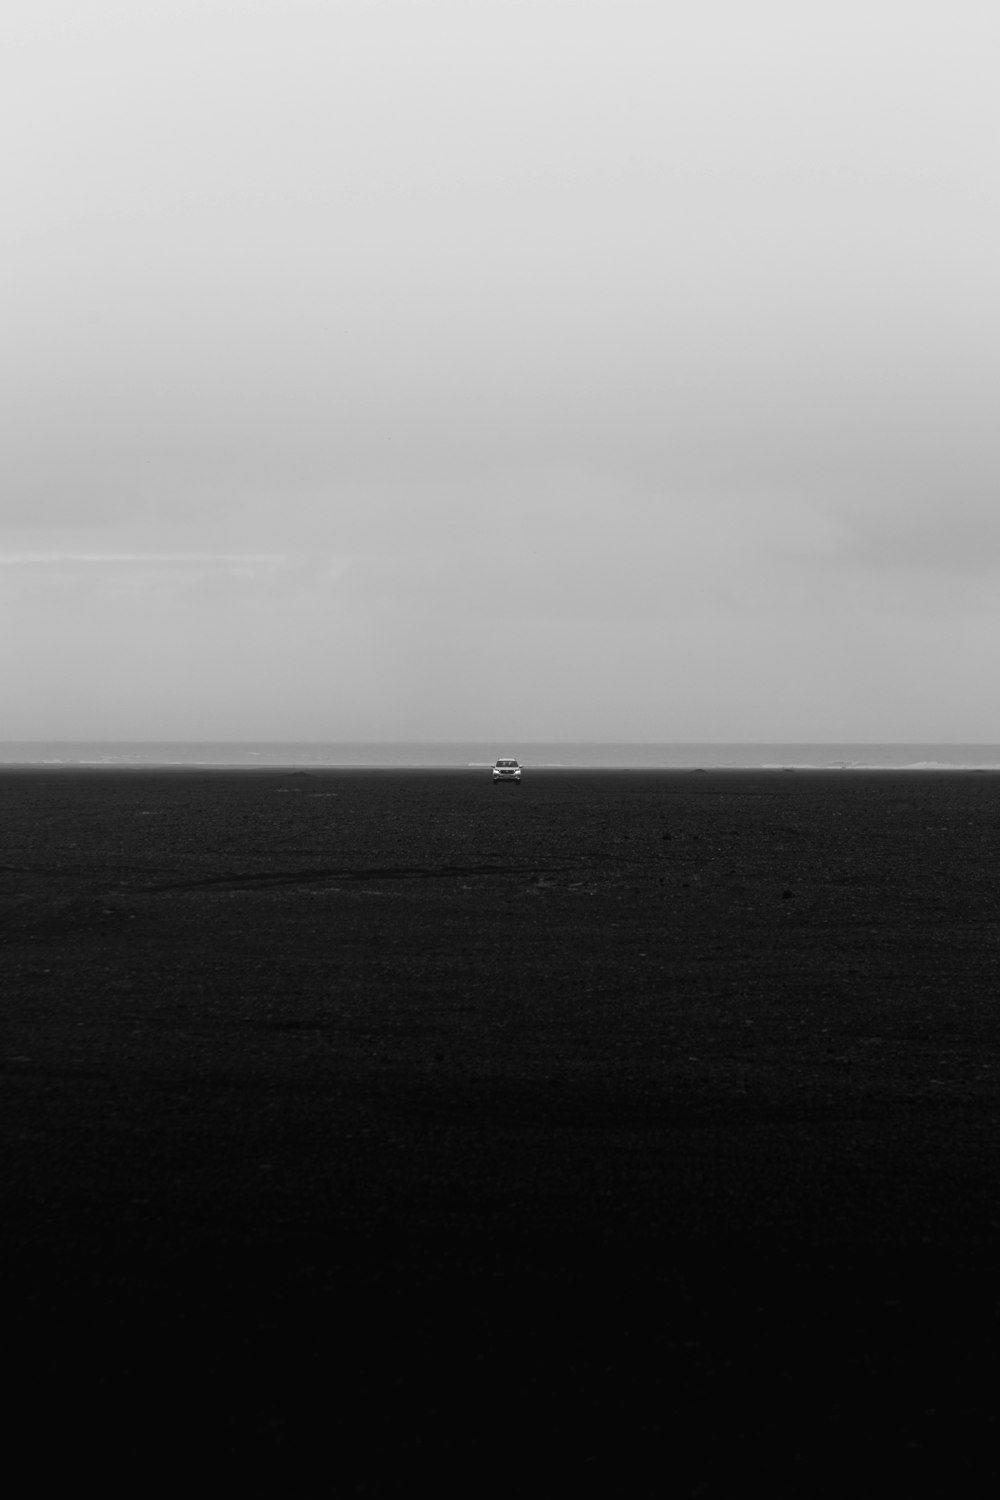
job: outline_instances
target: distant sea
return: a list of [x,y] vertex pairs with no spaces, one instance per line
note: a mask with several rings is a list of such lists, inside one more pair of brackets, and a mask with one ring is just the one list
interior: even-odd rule
[[526,768],[682,769],[767,768],[828,769],[1000,770],[1000,745],[943,743],[719,743],[537,742],[289,742],[267,741],[215,742],[173,741],[154,742],[108,741],[94,742],[0,741],[0,765],[87,767],[333,768],[337,767],[426,768],[487,767],[499,755],[517,757]]

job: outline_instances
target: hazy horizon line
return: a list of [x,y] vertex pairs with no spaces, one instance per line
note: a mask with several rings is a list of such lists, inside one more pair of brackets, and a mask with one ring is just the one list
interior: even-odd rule
[[1000,740],[959,739],[865,738],[837,738],[721,739],[713,738],[693,739],[573,738],[565,737],[530,739],[517,736],[439,737],[393,737],[337,738],[304,736],[274,739],[258,736],[217,737],[181,736],[132,737],[128,736],[76,737],[38,735],[0,738],[0,745],[56,744],[77,745],[117,744],[126,745],[325,745],[394,745],[457,746],[514,741],[522,745],[615,746],[683,747],[692,746],[876,746],[1000,746]]

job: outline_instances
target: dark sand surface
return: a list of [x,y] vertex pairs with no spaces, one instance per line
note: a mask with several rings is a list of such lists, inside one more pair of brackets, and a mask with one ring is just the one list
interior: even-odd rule
[[[526,772],[523,788],[493,787],[488,773],[19,772],[1,775],[3,1344],[19,1393],[6,1407],[10,1439],[33,1452],[37,1480],[53,1465],[81,1477],[274,1474],[305,1494],[555,1494],[588,1478],[620,1495],[810,1494],[830,1474],[855,1494],[976,1493],[996,1467],[1000,777],[986,774]],[[324,1483],[295,1479],[318,1459]]]

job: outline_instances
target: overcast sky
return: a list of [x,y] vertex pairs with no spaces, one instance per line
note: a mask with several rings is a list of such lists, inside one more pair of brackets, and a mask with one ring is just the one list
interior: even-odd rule
[[0,12],[1,441],[0,446],[0,738],[311,738],[760,740],[871,739],[1000,740],[1000,88],[1000,9],[990,0],[139,0],[5,0]]

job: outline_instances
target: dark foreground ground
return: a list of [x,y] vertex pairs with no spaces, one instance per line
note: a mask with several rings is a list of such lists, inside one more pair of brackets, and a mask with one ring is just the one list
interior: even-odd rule
[[571,1494],[587,1477],[617,1495],[811,1494],[831,1476],[851,1494],[976,1493],[996,1470],[1000,777],[970,773],[526,773],[523,788],[493,788],[487,773],[78,773],[6,772],[0,779],[3,1360],[19,1391],[4,1407],[8,1444],[31,1452],[37,1480],[52,1469],[140,1487],[163,1471],[279,1478],[289,1492],[363,1495]]

